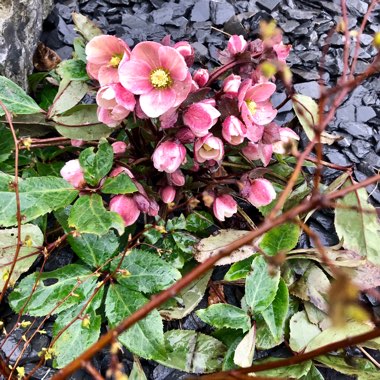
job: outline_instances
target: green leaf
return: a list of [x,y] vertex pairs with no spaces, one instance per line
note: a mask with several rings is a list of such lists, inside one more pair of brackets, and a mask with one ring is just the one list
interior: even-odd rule
[[[10,80],[3,76],[0,76],[0,99],[4,104],[8,111],[14,114],[30,114],[42,112],[41,108],[37,104],[32,98],[25,93],[25,91],[16,84]],[[4,111],[0,106],[0,116],[6,115]]]
[[228,304],[222,304],[220,303],[209,306],[207,309],[201,309],[196,312],[197,316],[204,322],[209,324],[216,328],[223,328],[223,327],[235,329],[242,329],[244,332],[249,330],[251,326],[250,319],[246,312],[239,308]]
[[132,180],[128,175],[124,173],[120,173],[120,174],[114,177],[110,177],[105,180],[101,190],[105,194],[127,194],[132,193],[137,191],[137,187]]
[[[140,320],[119,336],[120,342],[127,347],[128,350],[144,358],[157,360],[161,359],[165,359],[165,355],[163,326],[161,318],[157,310],[150,312],[143,320]],[[105,312],[111,327],[115,327],[121,322],[139,309],[149,301],[141,293],[133,291],[117,284],[112,284],[109,288],[107,295]]]
[[62,61],[59,65],[56,70],[59,75],[63,78],[74,81],[85,81],[89,79],[86,69],[86,64],[84,61],[77,59],[70,59],[68,60]]
[[36,167],[37,171],[40,176],[52,176],[59,177],[60,175],[60,171],[63,167],[65,163],[66,162],[60,161],[54,161],[56,162],[44,163],[38,162],[36,163]]
[[2,124],[0,122],[0,134],[1,138],[0,143],[0,163],[7,160],[10,156],[11,155],[13,150],[14,150],[14,142],[11,131]]
[[273,301],[268,308],[262,311],[262,316],[266,323],[271,333],[275,340],[280,340],[283,338],[285,321],[288,313],[289,305],[289,294],[288,289],[284,281],[280,279],[277,292],[275,297]]
[[54,323],[53,330],[54,337],[58,337],[53,346],[55,358],[54,363],[54,368],[62,368],[75,359],[89,347],[97,341],[100,335],[101,321],[101,316],[96,314],[96,310],[100,307],[104,291],[104,288],[101,288],[90,302],[85,299],[82,303],[60,313]]
[[170,232],[178,230],[185,230],[186,228],[186,220],[183,214],[182,213],[179,217],[175,217],[168,220],[166,224],[166,230]]
[[237,280],[246,278],[252,268],[252,263],[255,256],[251,256],[241,261],[235,263],[231,266],[226,274],[225,273],[224,280],[227,281],[235,281]]
[[124,257],[120,256],[116,257],[112,262],[111,269],[114,270],[119,266],[120,260],[123,260],[119,268],[123,271],[128,271],[128,274],[117,272],[117,280],[120,284],[129,289],[146,293],[156,293],[167,288],[181,278],[181,274],[179,271],[156,255],[147,251],[135,249]]
[[178,294],[176,298],[178,300],[177,305],[173,307],[164,304],[160,312],[161,316],[166,320],[181,319],[191,313],[196,307],[202,299],[204,295],[207,288],[208,283],[211,277],[212,271],[209,271],[191,283],[180,292]]
[[112,167],[113,163],[113,157],[114,155],[112,147],[105,140],[99,144],[96,154],[94,151],[94,147],[87,148],[80,153],[79,160],[81,166],[84,172],[84,177],[87,183],[93,186],[96,186],[100,180],[108,174]]
[[72,15],[73,21],[75,25],[75,29],[88,41],[89,41],[96,36],[102,35],[103,33],[101,29],[97,27],[95,23],[93,22],[87,17],[79,13],[74,12]]
[[305,311],[300,311],[293,315],[290,320],[290,333],[289,344],[291,349],[295,352],[299,352],[303,351],[308,344],[317,336],[321,333],[321,330],[315,325],[311,323],[308,319]]
[[166,360],[156,360],[161,364],[165,366],[178,369],[190,373],[194,373],[198,374],[215,372],[221,370],[226,351],[226,347],[222,343],[216,339],[207,335],[190,330],[172,330],[165,333],[165,337],[167,356]]
[[253,261],[252,265],[253,271],[247,276],[245,289],[246,293],[246,301],[248,306],[255,315],[264,310],[272,303],[276,295],[280,278],[280,272],[277,268],[273,274],[269,273],[269,267],[265,260],[262,256],[257,256]]
[[147,380],[147,378],[141,365],[140,361],[136,358],[135,358],[131,372],[129,376],[128,375],[128,380]]
[[97,105],[77,105],[61,115],[57,115],[52,118],[57,124],[55,127],[58,133],[67,138],[83,140],[88,141],[101,139],[103,137],[108,137],[113,130],[104,124],[99,123],[97,116]]
[[294,248],[297,245],[300,233],[300,228],[296,224],[292,223],[285,223],[281,225],[272,229],[263,235],[263,237],[259,245],[262,250],[268,255],[273,256],[279,253],[287,252]]
[[[24,278],[9,296],[9,303],[13,310],[18,313],[23,309],[23,313],[27,313],[33,316],[44,316],[50,313],[55,314],[67,309],[72,306],[78,304],[87,299],[94,290],[97,278],[89,269],[77,264],[71,264],[54,271],[41,273],[37,272],[30,275]],[[32,291],[37,282],[37,287]]]
[[204,232],[210,227],[214,224],[212,216],[208,213],[203,211],[194,211],[186,217],[186,229],[190,232]]
[[[344,198],[337,201],[337,208],[335,214],[335,226],[339,238],[344,240],[343,244],[345,248],[356,252],[370,261],[375,264],[380,265],[379,233],[380,229],[380,224],[378,220],[375,208],[367,202],[368,196],[366,190],[362,188],[345,196]],[[363,212],[355,210],[355,208],[363,209]],[[346,187],[351,182],[346,182]]]
[[103,201],[100,195],[96,194],[90,195],[92,196],[87,195],[80,197],[75,203],[71,209],[68,221],[70,227],[74,228],[81,233],[88,233],[101,236],[107,234],[111,228],[115,228],[121,236],[125,228],[124,222],[120,215],[114,212],[108,211],[104,208]]
[[[36,114],[22,115],[18,115],[14,116],[12,122],[20,137],[41,137],[46,135],[53,131],[54,123],[46,121],[46,116],[41,113],[34,113]],[[4,123],[7,125],[7,121],[2,118]]]
[[[293,379],[299,379],[304,376],[309,372],[312,365],[312,361],[306,361],[297,365],[286,366],[274,369],[256,372],[255,374],[259,376],[276,377],[280,378]],[[255,364],[262,364],[275,361],[282,360],[279,358],[272,358],[267,359],[263,360],[255,361]]]
[[313,365],[312,365],[308,373],[300,378],[302,380],[324,380],[324,378],[317,368]]
[[[71,203],[78,196],[78,191],[71,186],[68,182],[61,178],[47,176],[43,177],[28,178],[24,180],[19,179],[19,191],[22,221],[24,223],[28,222],[51,211],[64,207]],[[0,185],[0,225],[7,227],[17,225],[17,220],[16,215],[17,211],[16,204],[16,195],[12,188],[9,178],[4,182],[4,177],[0,179],[3,186]]]
[[[44,237],[40,228],[32,224],[26,224],[21,226],[21,239],[22,245],[19,251],[18,260],[15,265],[12,275],[8,283],[12,286],[15,283],[21,274],[27,271],[36,259],[38,252],[38,247],[42,246],[44,242]],[[12,228],[10,229],[0,230],[0,291],[2,290],[5,283],[5,279],[9,276],[11,265],[15,256],[17,244],[17,228]],[[30,255],[35,252],[37,254]]]

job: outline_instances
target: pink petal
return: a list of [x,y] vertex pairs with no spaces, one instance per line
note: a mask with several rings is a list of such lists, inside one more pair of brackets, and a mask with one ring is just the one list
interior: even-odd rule
[[100,68],[104,65],[100,64],[95,64],[88,62],[87,61],[86,69],[88,74],[90,78],[97,80],[98,80],[98,75]]
[[115,98],[118,104],[122,106],[126,109],[130,111],[134,110],[136,104],[136,100],[134,95],[123,87],[120,83],[115,86]]
[[245,100],[251,100],[257,103],[258,102],[263,102],[268,100],[274,92],[276,90],[276,86],[272,83],[268,82],[269,83],[265,83],[257,84],[252,87],[247,91],[245,96]]
[[260,141],[263,135],[264,131],[264,126],[260,125],[252,124],[251,126],[247,128],[246,137],[252,142],[256,142]]
[[173,89],[169,88],[164,90],[157,90],[155,89],[146,94],[142,94],[139,100],[142,111],[148,116],[154,118],[158,117],[162,115],[175,105],[176,98],[176,94]]
[[252,83],[253,82],[249,79],[246,79],[241,83],[240,88],[238,94],[238,104],[239,110],[245,102],[246,94],[248,90]]
[[172,106],[176,107],[180,105],[187,97],[190,92],[192,84],[192,80],[190,72],[188,72],[187,76],[184,81],[174,81],[173,85],[172,85],[171,89],[175,91],[176,95],[176,99],[174,105]]
[[109,206],[111,211],[118,213],[123,219],[126,226],[129,226],[135,223],[138,218],[140,214],[140,210],[138,208],[136,203],[133,198],[128,196],[122,195],[118,195],[111,199]]
[[158,51],[160,67],[164,68],[170,72],[170,76],[175,80],[183,81],[186,77],[188,73],[188,69],[185,61],[182,55],[173,48],[166,46],[161,46]]
[[119,82],[119,78],[118,69],[114,67],[105,65],[99,69],[98,76],[98,80],[101,86],[107,85],[108,84],[117,83]]
[[251,117],[251,120],[255,123],[259,125],[265,125],[269,123],[275,118],[277,114],[277,110],[273,108],[272,104],[268,101],[269,102],[257,103],[256,106],[257,106],[256,111]]
[[156,68],[158,68],[160,63],[158,51],[162,45],[156,42],[149,41],[145,41],[137,44],[132,51],[131,56],[131,60],[143,61],[150,67],[150,71]]
[[128,90],[133,93],[138,95],[147,93],[154,88],[150,82],[150,78],[151,70],[150,66],[144,61],[131,60],[121,63],[119,66],[119,75],[120,83]]
[[259,207],[267,205],[273,201],[276,197],[276,193],[271,183],[265,179],[261,178],[252,181],[250,189],[250,193],[248,199],[255,207]]
[[266,167],[269,163],[271,159],[273,152],[273,148],[271,144],[263,144],[259,143],[260,151],[260,158],[264,166]]

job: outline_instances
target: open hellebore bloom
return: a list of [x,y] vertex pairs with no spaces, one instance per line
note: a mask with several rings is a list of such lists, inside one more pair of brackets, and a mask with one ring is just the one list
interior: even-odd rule
[[258,178],[250,182],[246,182],[242,190],[242,194],[253,206],[258,207],[265,206],[272,202],[276,197],[276,193],[271,182],[266,179],[262,178]]
[[224,121],[222,125],[222,133],[223,137],[226,141],[232,145],[237,145],[241,144],[244,140],[244,137],[246,132],[246,128],[244,124],[235,116],[232,115],[227,117]]
[[121,62],[129,59],[130,53],[130,49],[124,41],[114,36],[108,35],[101,35],[93,38],[86,46],[85,50],[87,58],[87,71],[90,77],[99,81],[101,86],[112,83],[118,83],[119,81],[118,67]]
[[63,178],[73,186],[78,189],[83,187],[86,182],[85,181],[83,172],[78,159],[67,161],[61,170],[60,173]]
[[135,223],[138,218],[140,214],[140,211],[135,201],[132,197],[124,195],[117,195],[110,200],[109,206],[110,210],[119,214],[124,220],[125,226],[129,226]]
[[172,186],[166,186],[160,189],[160,194],[161,198],[164,203],[168,204],[173,202],[175,198],[176,192],[175,188]]
[[224,221],[226,217],[228,218],[233,216],[237,211],[237,204],[236,202],[231,195],[225,194],[222,195],[215,198],[213,205],[213,212],[216,218],[221,221]]
[[152,156],[153,163],[155,168],[159,171],[163,171],[167,173],[174,173],[181,165],[185,161],[186,157],[186,149],[181,143],[173,141],[165,141],[159,145],[155,150]]
[[203,87],[208,82],[209,78],[209,74],[208,70],[202,68],[197,70],[196,70],[193,75],[193,80],[197,83],[199,87]]
[[223,142],[220,138],[216,137],[210,133],[205,136],[195,141],[194,148],[194,155],[196,160],[200,163],[207,161],[213,161],[220,162],[224,155],[224,149]]
[[119,69],[120,81],[123,86],[134,94],[140,95],[139,101],[142,111],[148,116],[154,118],[159,117],[171,108],[176,107],[184,101],[189,93],[191,88],[192,79],[183,56],[174,48],[154,42],[145,41],[137,44],[132,51],[129,61],[123,61],[120,65]]
[[185,125],[189,127],[196,137],[201,137],[207,135],[210,128],[215,125],[217,121],[221,114],[214,106],[205,102],[199,102],[193,104],[187,109],[183,115],[183,121]]
[[278,154],[286,154],[286,148],[289,143],[293,140],[299,140],[300,138],[297,133],[296,133],[292,130],[290,128],[284,127],[283,128],[279,128],[279,132],[281,140],[274,143],[273,146],[273,152],[277,153]]

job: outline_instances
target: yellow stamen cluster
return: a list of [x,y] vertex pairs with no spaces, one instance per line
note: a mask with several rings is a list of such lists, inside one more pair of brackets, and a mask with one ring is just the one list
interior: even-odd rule
[[248,108],[252,115],[254,115],[256,113],[257,109],[257,105],[254,101],[250,100],[247,100],[246,103]]
[[171,86],[173,82],[169,72],[168,70],[161,68],[157,68],[152,71],[150,75],[150,81],[153,86],[157,89],[163,89],[167,88]]
[[118,55],[114,55],[109,62],[109,65],[115,68],[117,68],[119,65],[122,59],[122,55],[120,54],[116,54]]
[[210,151],[214,149],[207,144],[203,144],[202,148],[207,151]]

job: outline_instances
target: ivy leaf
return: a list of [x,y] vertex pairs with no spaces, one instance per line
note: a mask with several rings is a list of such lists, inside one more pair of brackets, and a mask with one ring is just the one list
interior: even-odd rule
[[253,359],[255,351],[256,335],[256,329],[255,325],[253,325],[237,346],[235,352],[233,360],[235,364],[241,367],[245,368],[251,366]]
[[253,313],[256,314],[266,309],[273,301],[276,295],[280,278],[280,272],[277,268],[273,274],[269,273],[269,267],[265,260],[262,256],[258,256],[253,260],[252,267],[253,271],[247,276],[245,288],[246,294],[246,300],[247,304]]
[[[33,316],[44,316],[50,313],[56,314],[87,299],[94,289],[97,279],[89,269],[77,264],[71,264],[54,271],[41,273],[37,272],[30,275],[24,278],[9,296],[9,303],[13,310],[17,313],[23,310],[23,313],[27,313]],[[32,290],[37,283],[36,289],[32,292]]]
[[263,237],[259,245],[262,250],[268,255],[273,256],[279,253],[283,252],[287,252],[294,248],[297,245],[300,233],[300,229],[296,224],[292,223],[285,223],[281,225],[272,229],[263,235]]
[[[26,224],[21,226],[21,239],[22,245],[19,251],[18,260],[15,265],[9,284],[13,286],[21,274],[27,271],[36,259],[37,255],[28,256],[39,249],[37,247],[43,246],[44,241],[44,237],[40,228],[32,224]],[[12,228],[10,229],[0,230],[0,289],[1,291],[9,274],[10,268],[13,261],[17,245],[17,228]]]
[[11,131],[2,124],[0,122],[0,133],[1,137],[0,144],[0,163],[7,160],[12,153],[12,152],[14,148],[14,142]]
[[[164,341],[163,326],[161,318],[157,310],[150,312],[144,319],[137,322],[126,331],[119,336],[120,342],[127,347],[128,350],[146,359],[164,360],[166,356],[165,352]],[[114,327],[126,318],[130,316],[148,302],[148,299],[144,297],[141,293],[133,291],[117,284],[113,284],[109,287],[106,299],[106,305],[105,312],[111,327]]]
[[[281,367],[279,368],[262,371],[256,372],[257,376],[270,377],[292,379],[298,379],[305,375],[309,372],[313,362],[309,360],[299,364],[288,366]],[[255,361],[255,364],[262,364],[270,362],[280,360],[276,358],[267,359]]]
[[99,123],[97,116],[97,105],[87,105],[81,104],[72,108],[68,111],[59,115],[54,116],[53,120],[59,124],[54,125],[58,133],[67,138],[83,140],[88,141],[101,139],[103,137],[108,137],[113,130],[104,124]]
[[210,227],[214,224],[212,216],[208,213],[203,211],[194,211],[186,217],[186,229],[190,232],[204,232]]
[[105,141],[101,141],[95,154],[94,147],[87,148],[80,153],[79,159],[80,165],[84,172],[84,177],[87,183],[93,186],[97,185],[101,179],[107,175],[111,169],[113,164],[113,156],[114,156],[112,147]]
[[88,233],[101,236],[107,234],[110,229],[115,228],[121,236],[125,228],[124,222],[120,215],[114,212],[108,211],[104,208],[103,201],[100,195],[96,194],[90,195],[92,196],[87,195],[80,197],[71,208],[68,222],[69,226],[74,228],[81,233]]
[[226,351],[226,347],[218,340],[210,336],[190,330],[172,330],[165,333],[165,337],[167,356],[166,360],[156,360],[161,364],[165,366],[178,369],[190,373],[198,374],[215,372],[221,370]]
[[89,80],[86,69],[86,64],[84,61],[77,59],[70,59],[61,62],[58,66],[56,70],[58,74],[63,78],[74,81],[85,81]]
[[239,308],[232,305],[219,303],[210,306],[206,309],[201,309],[196,312],[197,316],[204,322],[209,324],[216,328],[223,328],[242,329],[244,332],[249,330],[251,326],[250,319],[246,312]]
[[317,336],[321,333],[321,330],[315,325],[311,323],[308,319],[305,311],[300,311],[293,315],[290,320],[290,333],[289,344],[291,349],[296,352],[300,352],[304,350],[307,345]]
[[285,321],[288,313],[289,305],[289,296],[288,289],[284,281],[285,280],[280,279],[276,295],[272,303],[266,309],[262,311],[262,316],[266,323],[274,339],[278,341],[283,338]]
[[[339,238],[344,240],[343,244],[345,248],[352,250],[365,257],[371,262],[380,266],[379,234],[380,228],[380,224],[377,217],[376,209],[367,202],[368,196],[365,189],[360,189],[355,192],[348,194],[342,199],[338,200],[335,216],[335,226]],[[355,208],[363,209],[363,212],[357,211]],[[346,186],[350,184],[350,182],[346,182]]]
[[[31,97],[26,94],[24,90],[12,81],[7,78],[3,76],[0,76],[0,99],[4,104],[8,111],[14,114],[22,114],[27,115],[35,113],[38,113],[43,111]],[[4,111],[0,106],[0,116],[6,115]]]
[[111,269],[115,271],[118,266],[121,259],[122,261],[120,268],[123,271],[128,271],[128,274],[123,274],[118,271],[117,274],[117,281],[124,287],[137,291],[145,293],[156,293],[168,287],[181,278],[181,273],[176,269],[153,253],[147,251],[135,249],[123,258],[120,256],[116,257],[112,262]]
[[132,193],[137,191],[137,187],[132,180],[128,175],[124,173],[120,173],[120,174],[114,177],[108,178],[105,180],[101,190],[105,194],[127,194]]
[[[76,358],[90,346],[97,341],[100,335],[101,321],[101,316],[96,314],[96,310],[100,307],[104,291],[104,288],[101,288],[90,302],[85,299],[82,303],[60,313],[54,323],[53,330],[54,337],[58,337],[53,346],[55,356],[54,363],[54,368],[62,368]],[[84,318],[77,318],[82,316]]]
[[177,300],[177,304],[175,307],[164,304],[160,312],[161,315],[164,319],[169,320],[182,319],[193,311],[202,299],[206,291],[209,280],[211,277],[212,271],[208,271],[202,276],[195,280],[186,287],[180,292],[178,294],[176,298]]
[[[22,221],[24,223],[28,222],[51,211],[64,207],[71,203],[78,196],[78,191],[71,186],[68,182],[61,178],[47,176],[43,177],[26,178],[25,180],[19,179],[19,191]],[[17,216],[16,195],[11,184],[13,177],[6,177],[2,176],[0,179],[0,225],[7,227],[17,225]]]
[[224,280],[227,281],[235,281],[241,279],[245,279],[251,270],[252,268],[252,263],[254,259],[254,255],[241,261],[235,263],[231,266],[226,274],[225,273]]

